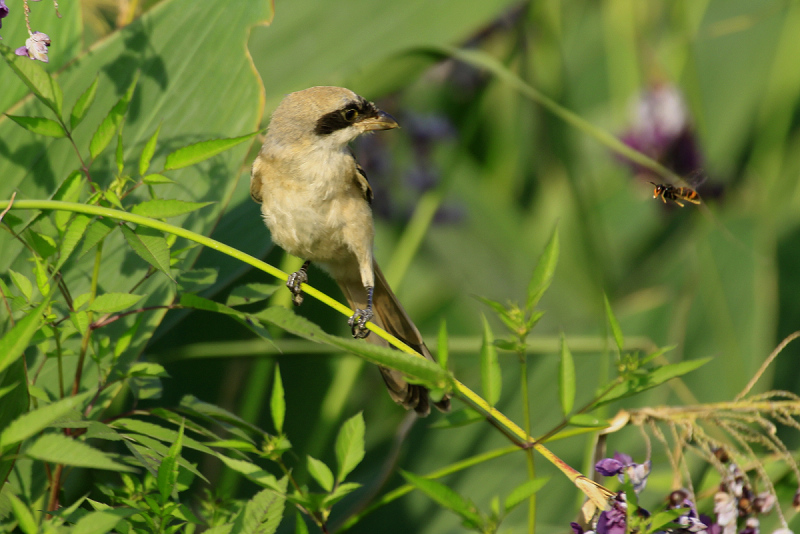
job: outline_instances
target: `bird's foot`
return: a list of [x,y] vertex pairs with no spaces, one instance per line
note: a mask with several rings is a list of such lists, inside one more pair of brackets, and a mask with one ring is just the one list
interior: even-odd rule
[[303,295],[301,287],[301,284],[308,282],[307,267],[305,263],[301,269],[289,275],[286,285],[292,294],[292,301],[295,306],[301,305],[303,301]]
[[366,308],[368,309],[356,309],[354,314],[349,318],[348,323],[351,328],[351,332],[354,338],[361,339],[366,338],[370,332],[366,327],[366,323],[373,319],[373,313],[371,307]]

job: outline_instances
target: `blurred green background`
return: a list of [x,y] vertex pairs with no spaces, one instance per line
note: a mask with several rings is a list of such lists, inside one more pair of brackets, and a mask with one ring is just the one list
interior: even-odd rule
[[[553,284],[539,305],[547,313],[531,337],[530,376],[534,436],[545,433],[560,421],[555,384],[558,336],[564,332],[576,358],[580,406],[614,373],[603,312],[603,293],[607,293],[631,347],[675,345],[670,362],[712,356],[715,360],[685,379],[689,391],[663,387],[631,400],[626,407],[728,400],[738,393],[780,340],[800,327],[800,55],[800,3],[788,0],[583,0],[523,2],[503,0],[278,2],[269,26],[270,3],[254,0],[205,3],[180,0],[144,2],[64,2],[57,21],[50,6],[35,4],[31,20],[54,39],[48,71],[57,72],[70,104],[99,71],[101,83],[94,120],[96,124],[139,68],[143,75],[125,130],[126,158],[134,163],[145,140],[163,122],[161,158],[174,146],[212,137],[232,137],[266,126],[272,110],[286,93],[315,85],[345,85],[397,117],[403,129],[373,135],[354,146],[376,192],[376,255],[398,295],[432,347],[441,321],[446,320],[452,343],[451,366],[459,379],[478,391],[481,314],[487,314],[498,338],[504,329],[472,295],[522,302],[532,267],[556,224],[561,237],[561,256]],[[280,354],[231,320],[209,313],[152,314],[131,354],[165,363],[170,374],[161,403],[176,403],[186,393],[223,406],[269,429],[268,396],[274,361],[280,362],[288,404],[286,428],[302,474],[305,453],[329,461],[338,424],[364,409],[369,452],[353,475],[368,488],[334,509],[334,522],[375,488],[406,413],[391,402],[376,371],[352,356],[315,352],[307,345]],[[675,144],[663,144],[653,155],[682,175],[699,167],[708,178],[698,189],[706,202],[681,209],[652,199],[651,181],[580,129],[573,128],[489,74],[430,52],[441,44],[482,50],[555,101],[609,132],[641,142],[646,132],[676,130]],[[215,208],[191,216],[182,224],[292,271],[297,266],[272,245],[248,192],[249,170],[258,142],[177,174],[176,198],[219,201]],[[76,163],[63,142],[37,139],[0,117],[0,199],[17,189],[23,198],[48,198]],[[440,415],[417,421],[396,452],[399,467],[422,474],[469,456],[507,444],[504,438],[484,423],[446,431],[428,428]],[[366,517],[355,532],[460,532],[459,520],[417,493]],[[483,508],[524,480],[524,454],[515,453],[443,480]],[[539,494],[540,532],[566,532],[580,500],[573,486],[539,457],[537,474],[553,478]],[[219,268],[218,282],[203,295],[222,300],[233,287],[246,282],[274,282],[211,251],[201,251],[182,267]],[[789,345],[757,389],[800,391],[797,344]],[[505,385],[498,409],[521,422],[517,358],[501,355]],[[105,292],[121,288],[145,269],[120,242],[115,253],[121,269],[101,281]],[[37,108],[9,73],[4,69],[0,109],[18,114]],[[308,298],[299,311],[330,331],[347,335],[346,319]],[[254,488],[198,457],[215,488],[244,498]],[[587,440],[578,438],[553,444],[553,450],[574,467],[586,470]],[[662,450],[656,449],[649,498],[656,501],[669,491],[670,473]],[[643,460],[646,447],[635,430],[610,438],[610,445]],[[24,259],[4,234],[2,268],[24,269]],[[3,43],[15,48],[24,32],[9,17],[3,21]],[[311,284],[339,298],[338,288],[323,274],[311,268]],[[170,298],[166,280],[149,281],[152,302]],[[119,9],[133,6],[133,23],[117,30]],[[525,512],[517,510],[504,525],[522,531]],[[661,108],[659,96],[682,99],[683,105]],[[73,284],[86,284],[86,272],[76,264]],[[417,247],[409,227],[424,229]],[[391,474],[387,488],[401,484],[400,475]],[[275,301],[288,303],[287,291],[278,291]],[[796,435],[782,435],[789,445],[797,444]]]

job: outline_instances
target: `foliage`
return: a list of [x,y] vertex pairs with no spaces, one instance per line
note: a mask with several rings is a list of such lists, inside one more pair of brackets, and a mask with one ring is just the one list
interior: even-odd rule
[[[667,494],[671,479],[691,493],[691,510],[711,509],[714,494],[733,500],[733,486],[789,500],[799,477],[786,427],[797,428],[796,374],[784,366],[771,387],[767,367],[793,338],[787,338],[761,368],[758,361],[796,325],[799,307],[786,288],[797,262],[796,97],[800,91],[792,61],[799,17],[793,3],[751,9],[719,1],[639,6],[583,2],[580,16],[553,2],[519,4],[512,1],[312,3],[305,0],[280,5],[273,25],[269,1],[205,2],[178,0],[133,4],[106,39],[86,46],[80,21],[98,2],[31,5],[30,23],[53,41],[47,66],[13,52],[26,38],[22,1],[6,0],[11,8],[1,27],[0,162],[0,249],[0,528],[25,532],[305,532],[309,530],[444,531],[564,530],[574,514],[575,490],[533,452],[538,451],[601,507],[613,492],[581,476],[594,464],[572,469],[603,449],[610,435],[625,450],[642,448],[662,476],[649,483]],[[438,366],[402,351],[372,347],[348,338],[343,317],[311,302],[294,314],[279,281],[293,261],[272,250],[247,189],[248,168],[269,112],[288,91],[321,84],[345,85],[371,99],[395,94],[381,103],[406,128],[396,136],[370,137],[354,148],[376,192],[377,252],[388,278],[425,334],[438,330]],[[710,178],[699,190],[704,203],[680,209],[649,200],[652,180],[686,185],[671,152],[628,142],[625,111],[632,97],[679,85],[687,96],[685,130]],[[405,424],[374,375],[360,375],[365,362],[399,369],[437,394],[452,390],[455,410],[426,426]],[[642,532],[666,529],[679,513],[664,510],[644,519],[630,462],[624,472],[625,524]],[[345,314],[328,280],[312,270],[309,295]],[[787,527],[780,507],[770,522]]]

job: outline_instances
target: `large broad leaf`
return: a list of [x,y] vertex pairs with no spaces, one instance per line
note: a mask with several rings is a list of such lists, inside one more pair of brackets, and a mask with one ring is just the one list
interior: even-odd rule
[[[263,89],[247,55],[246,44],[251,26],[267,23],[272,14],[268,0],[243,0],[209,3],[190,0],[165,0],[136,22],[104,39],[55,77],[63,90],[64,115],[69,116],[70,110],[97,75],[99,79],[96,98],[73,135],[86,159],[89,141],[103,119],[139,72],[139,80],[129,105],[124,128],[126,171],[135,177],[143,147],[157,129],[161,129],[150,167],[156,171],[164,167],[165,155],[185,145],[213,138],[233,138],[257,130],[263,109]],[[19,198],[50,198],[72,170],[81,166],[67,140],[37,136],[0,116],[0,198],[8,198],[15,189]],[[214,202],[213,206],[182,217],[181,226],[207,234],[225,208],[235,186],[249,143],[244,143],[197,165],[168,173],[174,184],[159,185],[159,196],[192,202]],[[104,268],[98,284],[104,292],[126,292],[144,277],[149,267],[131,251],[120,231],[109,235],[103,249]],[[0,237],[0,273],[11,267],[22,273],[28,272],[26,255],[17,241],[4,232]],[[172,283],[163,273],[149,277],[137,292],[151,296],[142,306],[165,304],[173,299]],[[75,267],[66,271],[66,283],[74,295],[88,292],[93,253],[75,260]],[[110,183],[114,157],[113,150],[105,150],[91,167],[92,179],[102,186]],[[148,313],[127,353],[129,357],[139,352],[164,313]],[[50,117],[49,110],[30,97],[23,105],[14,107],[14,114]],[[0,71],[4,84],[16,77],[6,62],[1,62]],[[142,188],[125,200],[126,207],[148,198]],[[180,268],[191,264],[199,249],[189,251]],[[123,332],[131,324],[129,319],[109,327]],[[59,20],[58,25],[78,24],[78,17]],[[4,19],[4,42],[11,44],[5,27],[10,18]],[[16,212],[24,220],[33,214]],[[29,62],[40,69],[41,64]]]

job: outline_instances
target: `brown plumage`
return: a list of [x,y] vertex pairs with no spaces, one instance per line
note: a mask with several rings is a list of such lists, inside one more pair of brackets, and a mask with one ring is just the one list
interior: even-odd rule
[[[287,95],[273,114],[264,144],[252,167],[250,192],[253,199],[262,204],[262,214],[274,241],[289,253],[324,267],[337,282],[355,313],[349,322],[354,336],[375,344],[387,346],[387,342],[365,329],[365,323],[370,320],[406,343],[428,359],[434,360],[419,332],[391,290],[373,258],[372,250],[374,231],[371,207],[372,191],[364,173],[348,148],[347,144],[362,133],[398,127],[393,118],[350,90],[337,87],[313,87]],[[430,411],[427,389],[421,386],[409,384],[399,372],[381,367],[381,372],[392,398],[398,403],[424,416]],[[287,284],[293,293],[296,305],[303,301],[300,286],[307,278],[305,267],[291,276]],[[449,410],[449,398],[445,397],[435,405],[442,410]]]

